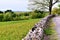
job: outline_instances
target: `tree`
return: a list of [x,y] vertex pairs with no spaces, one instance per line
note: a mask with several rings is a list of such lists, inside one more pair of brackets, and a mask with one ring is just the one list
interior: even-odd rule
[[33,11],[36,13],[40,13],[43,14],[45,12],[38,10]]
[[41,11],[49,10],[49,14],[51,15],[51,13],[53,5],[57,3],[58,2],[60,1],[58,0],[30,0],[30,8],[36,10],[43,10]]
[[60,15],[60,5],[59,3],[58,7],[53,8],[52,12],[53,14],[57,14]]
[[1,14],[3,14],[3,11],[0,11]]
[[53,14],[58,14],[59,10],[60,12],[59,8],[55,8],[57,7],[53,8],[52,13]]
[[9,12],[12,13],[14,12],[11,10],[6,10],[5,13]]

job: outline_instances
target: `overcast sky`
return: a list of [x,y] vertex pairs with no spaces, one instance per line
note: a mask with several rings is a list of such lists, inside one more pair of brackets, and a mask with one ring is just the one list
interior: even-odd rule
[[27,9],[28,0],[0,0],[0,10],[4,11],[8,9],[10,9],[14,11],[26,11]]
[[[0,10],[2,11],[6,11],[4,10],[10,9],[14,11],[27,11],[28,9],[27,10],[28,4],[28,0],[0,0]],[[54,8],[56,6],[55,4]]]

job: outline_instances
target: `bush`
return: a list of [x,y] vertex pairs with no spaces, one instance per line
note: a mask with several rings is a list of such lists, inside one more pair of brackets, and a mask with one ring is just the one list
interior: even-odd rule
[[24,13],[24,16],[29,16],[29,13]]
[[23,13],[18,13],[20,14],[16,13],[15,13],[17,17],[23,16]]
[[58,15],[60,15],[60,11],[58,11]]
[[13,18],[14,21],[20,20],[20,17],[15,16],[17,17]]
[[29,16],[22,16],[21,15],[20,20],[28,20],[29,18]]
[[40,18],[42,18],[46,16],[46,14],[44,13],[40,15]]
[[41,18],[45,17],[45,16],[44,12],[43,14],[39,13],[33,13],[31,16],[31,18],[34,18],[32,19],[37,18]]
[[1,14],[0,17],[0,21],[8,21],[21,20],[26,20],[32,18],[33,19],[38,18],[42,18],[46,15],[43,13],[44,14],[32,12],[27,12],[15,13],[13,11],[13,14],[11,10],[7,10],[6,13]]
[[0,14],[0,21],[4,20],[3,19],[3,14]]
[[4,17],[3,21],[9,21],[13,20],[12,14],[10,13],[6,13],[5,15],[4,13]]
[[10,15],[13,17],[15,17],[18,16],[14,13]]
[[3,14],[3,11],[0,11],[0,14]]
[[44,12],[45,11],[36,10],[34,11],[35,13],[39,13],[43,14]]
[[5,13],[10,12],[11,13],[15,13],[11,10],[6,10]]
[[32,13],[34,14],[31,14],[31,18],[33,19],[37,18],[37,14],[36,13]]

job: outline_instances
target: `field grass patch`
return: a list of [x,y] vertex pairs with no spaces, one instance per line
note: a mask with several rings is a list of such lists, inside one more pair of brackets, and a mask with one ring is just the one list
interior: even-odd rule
[[36,23],[41,19],[28,19],[30,20],[26,20],[14,21],[2,22],[0,22],[0,40],[20,40],[26,36],[26,35],[29,31],[34,25]]

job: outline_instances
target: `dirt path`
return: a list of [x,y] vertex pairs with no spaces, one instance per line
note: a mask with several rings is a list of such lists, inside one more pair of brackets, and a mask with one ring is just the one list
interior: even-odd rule
[[56,16],[58,17],[53,18],[53,22],[55,23],[55,30],[57,34],[58,40],[60,40],[60,16]]

